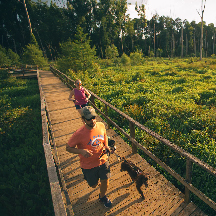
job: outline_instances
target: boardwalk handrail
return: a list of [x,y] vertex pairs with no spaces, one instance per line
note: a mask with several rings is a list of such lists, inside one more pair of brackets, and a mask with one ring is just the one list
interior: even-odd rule
[[[68,214],[67,213],[72,211],[65,207],[65,206],[62,195],[62,190],[64,193],[66,192],[66,188],[63,177],[62,178],[61,170],[54,164],[58,164],[58,158],[56,155],[56,151],[54,151],[54,155],[51,147],[52,145],[55,149],[54,145],[54,141],[51,127],[51,123],[45,97],[44,96],[43,90],[40,77],[39,78],[39,73],[37,70],[38,87],[39,85],[41,104],[41,111],[42,123],[43,141],[43,145],[45,156],[47,167],[48,174],[50,185],[51,193],[53,204],[55,215],[56,216],[67,216]],[[66,201],[67,199],[67,195],[65,193]],[[61,182],[61,186],[60,188],[60,184]],[[57,176],[60,175],[60,177]]]
[[[101,98],[89,90],[88,91],[92,94],[90,102],[95,109],[105,118],[106,118],[108,122],[108,127],[110,123],[115,127],[123,134],[132,142],[132,152],[135,153],[137,152],[137,147],[139,148],[146,154],[167,171],[171,175],[185,186],[185,202],[188,203],[190,202],[190,191],[192,192],[208,205],[216,211],[216,203],[195,187],[191,184],[192,174],[192,166],[194,162],[197,165],[208,172],[216,178],[216,169],[189,153],[184,150],[163,137],[147,128],[138,122]],[[135,126],[136,126],[147,133],[163,143],[170,148],[181,155],[186,158],[186,177],[185,179],[182,177],[143,146],[135,140]],[[107,116],[107,107],[115,111],[124,118],[128,120],[130,129],[130,135],[127,133]],[[65,84],[71,88],[75,81],[71,79],[63,73],[56,69],[50,65],[50,70],[62,80]],[[104,114],[101,110],[96,107],[94,102],[95,98],[102,102],[105,106],[105,110],[106,114]]]
[[15,75],[22,74],[23,76],[24,78],[24,76],[29,74],[33,74],[37,75],[38,67],[38,65],[22,65],[21,67],[17,68],[16,66],[14,67],[7,68],[11,71],[8,73]]

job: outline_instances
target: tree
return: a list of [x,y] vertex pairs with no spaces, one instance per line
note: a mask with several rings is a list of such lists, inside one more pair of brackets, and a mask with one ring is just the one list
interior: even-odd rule
[[121,62],[125,67],[130,65],[130,58],[124,53],[121,57]]
[[126,20],[125,25],[125,44],[126,48],[129,50],[129,54],[130,53],[134,51],[134,45],[135,35],[134,24],[134,20],[131,20],[130,18]]
[[118,57],[119,53],[118,55],[118,50],[116,46],[113,44],[112,45],[107,47],[105,51],[106,57],[108,59],[116,59],[114,58]]
[[0,1],[0,28],[1,42],[2,46],[6,48],[7,49],[11,48],[10,49],[19,54],[23,47],[28,44],[30,40],[30,36],[29,32],[28,23],[24,6],[23,5],[23,1],[12,0],[8,1],[4,0],[5,1]]
[[32,43],[28,44],[24,49],[24,51],[22,57],[22,61],[24,64],[37,65],[40,67],[47,66],[47,61],[43,56],[42,50],[40,50],[37,41],[36,41],[34,36],[32,33],[32,40],[31,38]]
[[19,62],[20,58],[18,54],[14,52],[10,49],[9,48],[7,53],[8,57],[11,61],[11,65],[15,65],[19,64]]
[[10,66],[11,64],[11,62],[7,55],[7,52],[5,48],[3,48],[0,44],[0,67]]
[[130,54],[130,58],[132,66],[133,65],[138,65],[142,64],[143,58],[143,56],[141,52],[136,51],[136,52]]
[[87,34],[84,34],[82,28],[78,27],[77,33],[75,36],[76,39],[73,41],[70,39],[60,45],[61,47],[61,56],[58,60],[57,63],[58,69],[62,71],[62,72],[66,72],[70,69],[74,70],[75,72],[82,71],[84,71],[83,72],[92,68],[94,64],[96,52],[94,46],[92,49],[90,46],[90,41],[87,37]]
[[186,20],[185,24],[184,28],[185,27],[184,33],[185,31],[184,35],[186,48],[186,57],[187,55],[192,56],[194,52],[194,36],[193,38],[194,29],[191,24],[187,21]]
[[56,4],[51,2],[50,7],[46,3],[40,2],[29,2],[28,9],[32,24],[33,32],[44,55],[50,59],[55,59],[58,55],[59,50],[60,52],[60,43],[65,42],[69,37],[73,39],[76,31],[76,26],[74,20],[75,20],[74,15],[74,11],[72,7],[64,8],[59,8]]
[[137,3],[136,1],[135,10],[137,11],[139,18],[140,16],[139,23],[137,23],[137,31],[138,37],[143,38],[144,33],[145,29],[146,25],[147,27],[147,22],[145,12],[145,5],[141,4],[143,5],[139,6],[138,7]]

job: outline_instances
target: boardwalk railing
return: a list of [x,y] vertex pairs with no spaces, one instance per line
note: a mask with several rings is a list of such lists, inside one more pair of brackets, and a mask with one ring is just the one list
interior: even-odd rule
[[37,77],[38,66],[36,65],[22,65],[22,66],[18,68],[14,67],[11,67],[9,68],[10,72],[9,73],[14,76],[21,78],[32,78]]
[[[191,184],[192,176],[192,165],[195,164],[215,177],[216,177],[216,169],[179,147],[168,140],[162,137],[158,134],[150,130],[132,118],[102,99],[92,92],[88,90],[91,94],[91,103],[94,108],[107,120],[108,126],[111,124],[121,132],[125,136],[131,141],[132,145],[132,152],[137,154],[137,147],[141,150],[158,164],[182,184],[185,186],[185,202],[188,203],[190,202],[190,191],[193,193],[208,205],[216,211],[216,203],[208,197],[198,189]],[[139,128],[166,145],[168,147],[179,154],[186,159],[186,178],[184,178],[177,173],[171,168],[162,161],[151,152],[138,142],[136,141],[135,136],[135,126]],[[123,118],[128,120],[129,124],[130,131],[130,135],[127,133],[113,121],[108,117],[108,108],[112,109],[120,115]],[[56,69],[52,66],[50,66],[50,70],[64,82],[68,87],[73,88],[75,81],[71,79],[63,73]],[[103,103],[105,107],[105,114],[99,109],[95,106],[95,99],[96,99]]]
[[[40,93],[41,105],[42,128],[43,132],[43,145],[46,161],[50,185],[53,204],[54,208],[55,216],[60,216],[73,215],[73,211],[68,197],[66,186],[63,175],[60,168],[58,167],[59,161],[58,157],[55,143],[52,130],[51,122],[47,105],[46,100],[44,96],[41,80],[39,76],[39,73],[37,71],[37,76]],[[64,193],[64,197],[66,200],[66,207],[63,199],[62,192]]]

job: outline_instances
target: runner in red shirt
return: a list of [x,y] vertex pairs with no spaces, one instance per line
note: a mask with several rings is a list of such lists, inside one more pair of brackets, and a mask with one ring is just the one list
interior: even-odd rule
[[66,149],[69,153],[79,154],[80,160],[80,165],[84,175],[85,180],[87,180],[89,186],[95,188],[98,184],[99,178],[101,183],[100,188],[99,200],[104,203],[105,207],[111,207],[112,205],[111,201],[106,197],[106,192],[109,186],[110,170],[107,153],[100,157],[104,149],[110,152],[108,144],[108,140],[105,127],[102,122],[96,122],[96,113],[93,107],[87,106],[81,109],[81,115],[85,123],[85,124],[75,132],[69,140]]

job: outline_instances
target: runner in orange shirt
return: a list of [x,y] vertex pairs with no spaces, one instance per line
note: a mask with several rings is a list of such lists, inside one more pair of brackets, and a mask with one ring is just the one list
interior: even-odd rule
[[109,186],[110,170],[108,159],[107,153],[100,157],[103,151],[103,150],[107,150],[110,154],[110,149],[108,145],[108,140],[105,127],[102,122],[96,122],[96,113],[93,107],[87,106],[81,109],[81,115],[85,123],[85,124],[75,132],[69,140],[66,149],[69,153],[79,154],[80,160],[80,165],[85,179],[88,183],[90,187],[95,188],[98,184],[99,178],[101,183],[100,188],[99,200],[104,203],[104,207],[111,207],[112,205],[111,201],[106,197],[106,192]]

